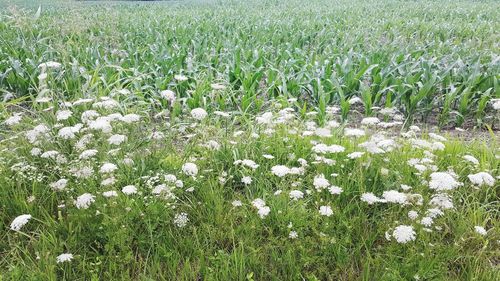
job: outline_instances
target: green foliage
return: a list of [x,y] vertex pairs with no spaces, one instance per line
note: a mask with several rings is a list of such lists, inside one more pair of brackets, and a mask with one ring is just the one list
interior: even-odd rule
[[[281,95],[317,106],[320,112],[324,104],[342,104],[343,112],[348,111],[345,102],[356,96],[364,100],[364,114],[373,115],[373,107],[397,106],[404,114],[409,125],[417,118],[438,123],[443,126],[452,125],[461,126],[465,123],[493,125],[494,119],[482,117],[492,111],[487,100],[500,97],[497,82],[500,65],[495,52],[500,26],[498,19],[499,1],[406,1],[403,5],[396,0],[376,1],[257,1],[182,1],[150,3],[74,3],[54,1],[27,3],[20,1],[3,3],[4,8],[0,15],[0,89],[18,97],[38,94],[38,64],[51,60],[63,63],[68,70],[52,78],[50,87],[68,98],[80,93],[106,95],[117,84],[145,96],[153,95],[157,88],[169,88],[174,74],[182,73],[192,78],[176,90],[194,106],[230,99],[230,107],[258,113],[265,100]],[[228,83],[231,87],[224,95],[206,96],[205,86],[218,81]],[[451,85],[462,90],[449,95]],[[457,111],[457,118],[448,118]]]

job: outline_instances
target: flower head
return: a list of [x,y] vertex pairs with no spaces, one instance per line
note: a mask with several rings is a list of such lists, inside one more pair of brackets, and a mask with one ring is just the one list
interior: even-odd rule
[[65,253],[63,254],[62,254],[56,257],[57,264],[58,263],[67,262],[71,261],[74,257],[71,253]]
[[18,231],[25,225],[27,224],[32,217],[30,214],[24,214],[15,218],[10,225],[11,230]]
[[400,225],[395,228],[392,234],[392,235],[396,240],[399,244],[400,243],[404,244],[408,242],[413,241],[416,239],[416,234],[412,226],[404,225]]

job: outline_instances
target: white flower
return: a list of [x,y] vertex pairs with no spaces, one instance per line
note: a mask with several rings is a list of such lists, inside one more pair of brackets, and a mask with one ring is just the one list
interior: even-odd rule
[[463,158],[464,159],[475,165],[478,165],[479,163],[478,158],[477,160],[474,156],[470,155],[464,155]]
[[111,173],[118,169],[116,165],[112,163],[105,163],[101,166],[100,171],[100,173],[103,174],[107,173]]
[[425,226],[428,227],[430,227],[433,223],[433,219],[430,217],[424,217],[422,218],[420,223]]
[[214,111],[214,114],[222,117],[230,117],[230,114],[226,112],[220,111]]
[[485,228],[481,226],[475,226],[474,228],[477,233],[483,236],[487,235],[487,232]]
[[405,191],[410,190],[412,187],[408,185],[402,184],[400,185],[401,189],[403,189]]
[[98,152],[98,151],[94,149],[89,149],[91,150],[86,150],[82,152],[79,156],[79,159],[83,160],[88,159],[95,156]]
[[212,150],[219,150],[221,146],[220,145],[217,141],[213,140],[211,140],[207,142],[207,143],[203,146]]
[[500,99],[493,99],[491,100],[492,106],[495,110],[496,110],[500,111]]
[[266,205],[265,201],[263,199],[259,198],[258,198],[254,200],[250,203],[256,208],[260,208]]
[[343,146],[337,145],[330,145],[330,146],[320,143],[321,144],[316,144],[316,145],[312,147],[312,151],[319,154],[334,153],[339,153],[345,151],[345,149]]
[[92,203],[95,202],[95,196],[89,193],[85,193],[81,195],[80,195],[74,203],[78,209],[85,209],[89,208]]
[[274,159],[275,157],[273,155],[265,154],[261,156],[265,157],[263,158],[270,159]]
[[56,257],[56,259],[57,263],[68,262],[70,261],[74,258],[72,254],[68,253],[63,253],[65,254],[62,254]]
[[246,185],[248,185],[252,183],[252,181],[251,177],[247,176],[246,176],[242,178],[241,182],[245,184]]
[[158,131],[154,131],[150,136],[150,138],[156,140],[160,140],[164,139],[165,136],[164,133]]
[[235,200],[232,202],[232,206],[234,207],[238,207],[242,206],[242,202],[239,200]]
[[120,120],[128,124],[135,123],[133,122],[138,122],[140,119],[141,118],[140,115],[136,114],[128,114],[124,116],[123,116]]
[[381,121],[376,117],[366,117],[361,120],[361,123],[362,125],[373,126],[379,123]]
[[410,241],[414,241],[416,238],[416,234],[412,226],[404,225],[400,225],[395,228],[392,234],[392,235],[396,240],[399,244],[400,243],[404,244]]
[[290,239],[297,239],[298,237],[298,235],[296,231],[290,231],[289,236]]
[[486,185],[491,187],[492,186],[494,185],[495,181],[495,179],[489,174],[485,172],[478,172],[480,173],[472,174],[468,175],[469,180],[475,185],[480,186]]
[[460,186],[461,184],[455,180],[454,176],[449,173],[445,172],[435,172],[430,175],[431,179],[429,182],[429,187],[438,191],[451,190]]
[[32,217],[30,214],[24,214],[15,218],[10,225],[10,229],[15,231],[19,231],[23,226],[27,224]]
[[82,124],[76,124],[78,125],[68,127],[64,127],[59,130],[58,132],[58,136],[63,139],[67,140],[75,138],[77,136],[74,134],[78,133],[83,126]]
[[328,190],[330,193],[330,194],[335,195],[341,194],[343,191],[344,190],[340,187],[332,185],[332,186],[329,187]]
[[137,193],[137,188],[133,185],[129,185],[127,186],[126,186],[122,188],[122,192],[127,195],[131,195]]
[[108,143],[114,145],[119,145],[127,140],[127,136],[118,134],[117,134],[110,136],[108,139]]
[[263,206],[258,208],[258,214],[261,219],[265,218],[270,212],[270,208],[267,206]]
[[112,190],[111,191],[107,191],[102,193],[103,196],[108,198],[113,197],[117,197],[118,195],[118,193],[116,191]]
[[195,119],[200,121],[206,118],[208,114],[203,108],[196,108],[192,110],[191,111],[191,116]]
[[193,177],[197,175],[198,173],[198,168],[196,164],[192,163],[185,163],[182,167],[182,169],[183,173],[189,176],[193,176]]
[[455,206],[453,206],[453,202],[451,198],[448,194],[444,193],[440,193],[433,195],[432,198],[429,203],[430,205],[435,206],[442,209],[451,209]]
[[245,159],[241,161],[241,163],[242,165],[250,168],[254,170],[258,168],[260,166],[253,161],[254,160]]
[[363,193],[361,196],[361,201],[365,202],[370,205],[374,204],[375,203],[380,202],[381,199],[376,196],[372,193],[371,192],[369,193]]
[[418,217],[418,213],[416,211],[412,210],[408,212],[408,217],[413,220],[414,220]]
[[88,178],[92,176],[94,172],[92,168],[87,166],[83,166],[85,167],[77,168],[72,168],[70,171],[74,177],[75,176],[76,178],[83,179]]
[[320,215],[326,216],[328,217],[332,215],[333,213],[333,211],[330,206],[320,206],[319,211]]
[[406,194],[398,192],[399,191],[394,190],[390,190],[388,191],[384,191],[382,195],[386,202],[392,203],[405,204],[407,200],[407,198]]
[[61,179],[57,181],[50,184],[49,185],[51,188],[57,191],[62,191],[66,187],[68,180],[66,179]]
[[89,121],[88,124],[89,128],[95,130],[99,130],[103,132],[104,133],[109,133],[112,131],[112,127],[109,118],[105,117],[99,117],[95,120]]
[[189,221],[189,219],[186,213],[183,212],[183,213],[176,214],[174,218],[174,223],[177,227],[181,228],[186,226]]
[[79,99],[73,102],[73,106],[76,106],[84,104],[90,103],[94,101],[94,99],[90,98],[86,98],[88,99]]
[[344,133],[345,136],[352,137],[361,137],[365,135],[365,131],[361,130],[362,129],[349,128],[345,128]]
[[73,113],[69,110],[61,110],[56,113],[56,117],[57,121],[61,121],[69,119],[72,115]]
[[427,210],[428,217],[433,218],[434,218],[444,215],[444,212],[441,210],[437,208],[431,208]]
[[19,124],[22,118],[22,114],[20,113],[15,113],[14,115],[5,120],[5,124],[8,126],[13,126]]
[[46,125],[41,124],[36,126],[31,130],[26,131],[25,135],[28,141],[33,144],[36,143],[39,138],[40,137],[47,136],[49,129]]
[[38,156],[42,154],[42,150],[40,148],[36,148],[36,147],[32,149],[31,148],[30,154],[33,156]]
[[175,102],[176,98],[176,96],[174,92],[170,90],[164,90],[160,92],[160,96],[164,99],[165,99],[171,104],[173,104]]
[[338,128],[340,125],[340,123],[336,122],[338,121],[332,120],[327,123],[327,127],[332,128]]
[[324,189],[329,187],[330,185],[329,181],[325,178],[324,174],[320,174],[320,175],[315,176],[313,182],[314,187],[319,191],[319,190]]
[[101,186],[110,186],[115,184],[117,180],[114,176],[109,176],[111,177],[106,178],[101,181]]
[[56,158],[59,154],[59,152],[58,151],[50,150],[52,151],[47,151],[43,153],[42,153],[40,157],[46,159],[56,159]]
[[327,138],[332,137],[331,131],[330,128],[317,128],[315,131],[315,135],[319,136],[320,137],[325,137]]
[[272,122],[273,115],[272,112],[265,112],[260,116],[256,117],[256,120],[258,124],[271,124]]
[[108,97],[102,97],[100,102],[96,102],[91,106],[94,108],[109,109],[107,110],[112,109],[120,106],[120,103],[117,101]]
[[283,177],[288,174],[290,173],[290,169],[288,167],[281,165],[276,165],[271,168],[271,172],[275,175],[279,177]]
[[447,139],[440,135],[434,133],[430,133],[427,135],[433,139],[440,142],[446,141]]
[[37,67],[43,70],[41,71],[45,71],[48,68],[57,69],[61,67],[62,65],[61,63],[53,61],[47,61],[49,62],[42,63]]
[[364,152],[353,152],[347,155],[347,157],[351,159],[354,159],[362,157],[364,154]]
[[187,81],[188,79],[188,77],[178,74],[180,75],[174,75],[174,79],[180,82]]
[[289,195],[291,199],[295,200],[302,199],[304,195],[304,193],[302,191],[298,190],[294,190],[290,191]]
[[86,110],[88,111],[84,111],[81,115],[81,120],[82,122],[88,124],[90,120],[91,121],[100,116],[100,114],[94,110]]

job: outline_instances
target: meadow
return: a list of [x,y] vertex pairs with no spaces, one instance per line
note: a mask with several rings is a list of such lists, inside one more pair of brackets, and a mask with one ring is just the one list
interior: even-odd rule
[[500,126],[500,2],[496,1],[251,0],[247,1],[0,1],[0,280],[500,280],[500,148],[498,139]]

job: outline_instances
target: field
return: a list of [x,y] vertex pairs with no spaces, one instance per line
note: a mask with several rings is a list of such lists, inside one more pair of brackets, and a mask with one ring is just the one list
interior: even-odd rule
[[500,145],[500,1],[494,1],[293,0],[147,1],[55,1],[0,0],[0,280],[500,280]]

